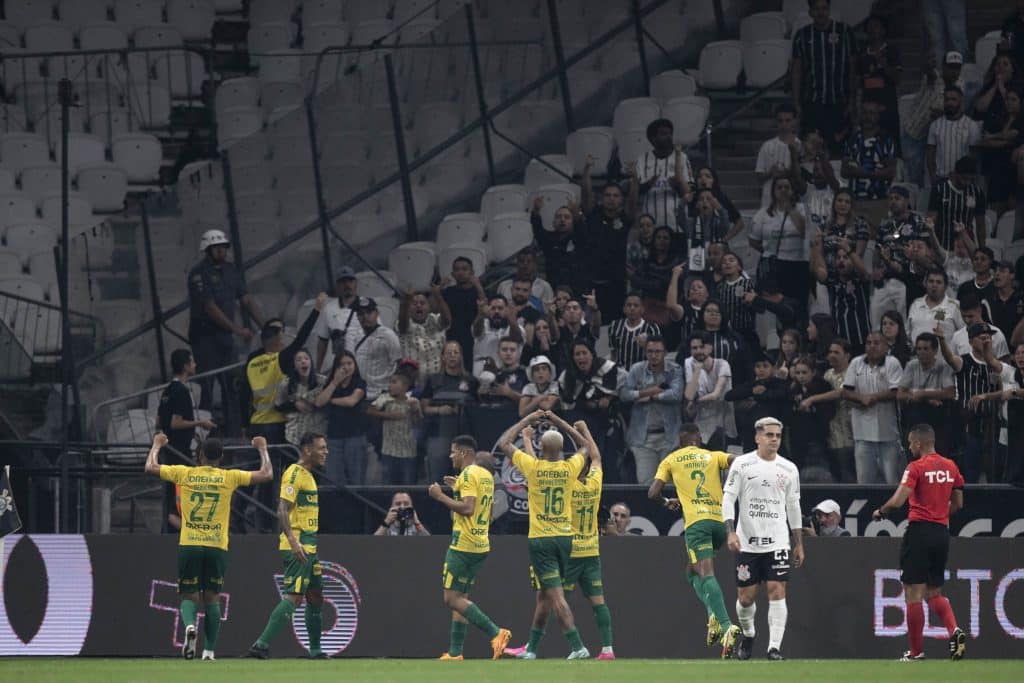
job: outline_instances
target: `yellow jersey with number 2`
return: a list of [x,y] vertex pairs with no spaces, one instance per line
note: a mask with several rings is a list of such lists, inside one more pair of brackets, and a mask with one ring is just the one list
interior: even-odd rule
[[471,465],[463,470],[458,477],[453,489],[455,500],[471,497],[475,498],[474,510],[468,515],[453,513],[453,529],[450,548],[461,552],[472,553],[489,553],[489,529],[494,496],[494,478],[485,468],[475,465]]
[[180,486],[181,524],[179,546],[203,546],[228,550],[229,524],[232,494],[237,487],[250,485],[252,472],[243,470],[225,469],[209,466],[192,467],[180,465],[161,465],[160,478]]
[[551,461],[536,458],[518,449],[512,455],[512,462],[522,473],[527,481],[529,514],[530,520],[528,538],[569,537],[573,535],[571,519],[571,493],[574,483],[584,468],[586,460],[580,452],[565,460]]
[[682,508],[686,528],[699,520],[723,521],[722,510],[723,489],[720,472],[729,468],[729,453],[708,450],[695,446],[689,446],[670,453],[659,465],[655,478],[665,483],[673,480]]

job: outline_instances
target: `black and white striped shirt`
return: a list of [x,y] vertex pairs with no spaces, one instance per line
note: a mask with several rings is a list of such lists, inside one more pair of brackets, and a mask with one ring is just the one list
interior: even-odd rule
[[[677,225],[677,210],[683,201],[682,197],[671,184],[670,179],[675,176],[675,151],[664,158],[658,158],[652,150],[639,157],[636,163],[637,178],[641,185],[650,184],[642,199],[642,212],[647,213],[654,217],[656,226],[667,225],[675,231],[679,229]],[[689,160],[684,151],[681,158],[683,182],[689,184],[693,183],[693,171]]]
[[956,162],[961,158],[969,154],[971,147],[975,147],[980,143],[982,135],[980,123],[970,118],[966,114],[962,114],[958,119],[951,120],[944,116],[939,118],[932,122],[928,130],[927,145],[935,147],[936,178],[932,180],[947,178],[953,171]]
[[[994,375],[998,378],[998,373],[991,372],[986,362],[975,359],[972,353],[967,353],[960,356],[963,363],[961,369],[956,374],[957,399],[964,410],[968,410],[968,403],[973,396],[994,391],[999,387],[998,379],[994,382],[990,375]],[[984,401],[979,405],[975,415],[992,415],[994,402]]]
[[853,59],[856,43],[855,37],[849,26],[841,22],[833,21],[826,30],[819,30],[812,24],[799,29],[793,38],[792,58],[801,60],[803,84],[801,93],[803,101],[828,105],[844,103],[849,97],[850,71],[853,66]]
[[630,368],[633,364],[646,360],[645,349],[637,340],[642,335],[644,340],[652,336],[661,334],[660,326],[642,319],[636,327],[632,328],[624,317],[611,322],[608,330],[609,358],[621,367]]
[[753,292],[755,288],[750,278],[742,275],[730,284],[724,279],[716,284],[714,297],[720,302],[723,319],[728,320],[731,328],[741,334],[746,333],[755,329],[755,313],[753,307],[744,303],[743,296],[746,292]]
[[838,335],[847,339],[858,353],[862,350],[866,336],[871,331],[870,322],[870,290],[868,281],[858,278],[844,281],[837,275],[830,275],[825,284],[829,297],[831,314],[835,321]]
[[[980,187],[972,183],[961,190],[954,187],[952,180],[947,179],[939,181],[933,186],[927,211],[936,213],[935,228],[939,242],[945,251],[952,251],[956,235],[954,226],[955,222],[962,222],[974,235],[975,218],[984,217],[987,207],[985,194]],[[979,237],[975,234],[973,238],[976,243]]]

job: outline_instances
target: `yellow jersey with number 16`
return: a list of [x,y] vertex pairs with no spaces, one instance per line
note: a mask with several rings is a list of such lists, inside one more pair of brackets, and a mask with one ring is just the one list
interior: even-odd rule
[[512,455],[512,462],[522,473],[527,481],[529,514],[529,538],[568,537],[573,535],[571,519],[571,493],[575,482],[584,468],[586,460],[580,452],[565,460],[551,461],[536,458],[518,449]]
[[723,521],[722,510],[723,489],[720,472],[729,468],[729,453],[708,450],[695,446],[689,446],[670,453],[659,465],[655,478],[665,483],[673,480],[682,508],[686,528],[699,520]]
[[453,528],[450,549],[468,553],[489,553],[489,529],[494,496],[494,482],[492,474],[482,467],[475,465],[471,465],[463,470],[458,477],[453,489],[455,501],[470,497],[475,498],[474,510],[468,515],[453,513]]
[[[315,553],[317,549],[317,538],[319,513],[318,506],[318,489],[312,474],[298,463],[294,463],[286,469],[282,479],[280,498],[294,504],[289,515],[289,524],[296,538],[307,553]],[[279,550],[291,550],[285,534],[281,532]]]
[[232,494],[237,487],[250,485],[252,472],[243,470],[225,469],[209,466],[192,467],[180,465],[161,465],[160,478],[180,486],[181,522],[179,546],[203,546],[228,550],[229,524]]

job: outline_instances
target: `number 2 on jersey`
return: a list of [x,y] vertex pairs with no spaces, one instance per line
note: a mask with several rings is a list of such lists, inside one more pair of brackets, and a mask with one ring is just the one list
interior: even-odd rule
[[490,507],[493,500],[491,496],[485,495],[480,498],[478,505],[480,511],[475,521],[476,524],[480,526],[486,525],[489,523],[490,511]]
[[695,498],[703,498],[710,497],[704,486],[706,480],[706,476],[704,472],[700,470],[694,470],[690,475],[691,480],[698,481],[695,490]]
[[[220,493],[211,493],[193,492],[190,497],[190,502],[194,504],[189,516],[190,521],[197,523],[204,522],[211,522],[214,516],[219,502]],[[208,502],[208,510],[204,520],[202,513],[203,508]]]

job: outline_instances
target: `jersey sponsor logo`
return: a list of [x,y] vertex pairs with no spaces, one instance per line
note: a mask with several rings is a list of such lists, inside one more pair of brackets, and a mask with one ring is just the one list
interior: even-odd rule
[[924,477],[927,479],[929,483],[954,483],[954,476],[948,471],[944,470],[942,471],[928,471],[924,473]]
[[295,492],[295,488],[293,486],[289,485],[285,487],[285,490],[286,494],[290,496],[294,496]]
[[752,545],[771,545],[775,542],[773,537],[761,537],[753,536],[748,538],[748,543]]

